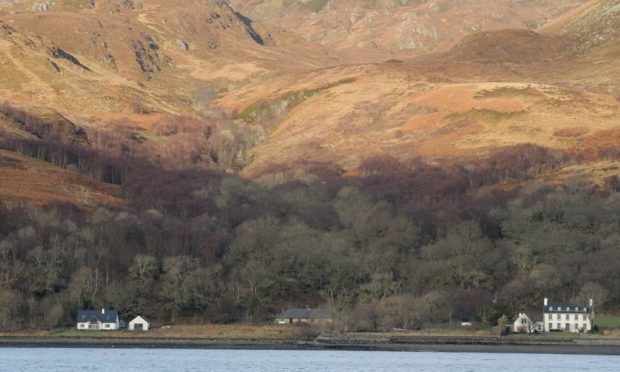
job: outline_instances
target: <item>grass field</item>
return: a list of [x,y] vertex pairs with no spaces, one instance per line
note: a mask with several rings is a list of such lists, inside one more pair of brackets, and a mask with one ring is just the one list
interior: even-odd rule
[[597,315],[595,322],[601,330],[620,330],[620,315]]
[[552,332],[548,333],[541,333],[535,334],[537,333],[530,334],[512,333],[507,337],[516,338],[527,338],[525,339],[534,338],[540,338],[547,337],[545,338],[564,339],[573,339],[579,337],[583,337],[583,334],[572,332]]
[[302,339],[306,338],[303,327],[298,327],[280,326],[272,324],[248,324],[210,325],[176,325],[156,328],[147,332],[113,331],[79,331],[73,328],[40,331],[0,334],[0,336],[21,336],[44,337],[91,337],[114,338],[167,338],[171,339],[178,338],[216,339],[245,340],[283,340]]
[[[155,328],[147,332],[111,331],[79,331],[73,328],[10,333],[0,333],[0,337],[5,336],[55,337],[115,338],[188,339],[237,340],[292,340],[311,339],[318,335],[317,330],[304,327],[275,325],[271,323],[263,324],[236,324],[174,325]],[[407,330],[399,331],[350,333],[351,336],[370,337],[451,337],[457,338],[468,337],[496,337],[496,332],[490,328],[481,329],[457,328],[430,328],[417,331]],[[537,334],[512,334],[507,337],[513,338],[542,338],[569,339],[580,337],[620,338],[620,315],[598,315],[596,321],[601,333],[595,334],[581,335],[576,333],[560,332]]]

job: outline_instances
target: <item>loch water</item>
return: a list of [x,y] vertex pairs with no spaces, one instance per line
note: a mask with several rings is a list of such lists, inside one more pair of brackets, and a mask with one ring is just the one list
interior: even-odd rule
[[103,372],[118,371],[122,372],[145,371],[153,372],[226,371],[336,371],[340,372],[357,371],[500,371],[504,372],[521,371],[565,372],[606,371],[620,371],[620,356],[478,353],[416,352],[340,351],[227,350],[144,349],[64,348],[0,348],[0,371],[14,372],[29,371],[63,372],[76,371]]

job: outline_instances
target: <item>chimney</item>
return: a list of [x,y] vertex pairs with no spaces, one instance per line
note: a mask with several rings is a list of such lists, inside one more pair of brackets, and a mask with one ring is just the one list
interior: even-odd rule
[[548,298],[545,297],[544,300],[544,306],[547,306],[548,304]]

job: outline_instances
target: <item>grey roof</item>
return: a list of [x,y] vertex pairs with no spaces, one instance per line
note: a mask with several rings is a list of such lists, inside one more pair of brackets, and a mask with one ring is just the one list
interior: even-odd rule
[[108,310],[106,309],[104,313],[103,310],[82,310],[78,311],[77,322],[82,323],[89,322],[93,317],[97,319],[102,323],[116,323],[118,318],[118,312],[115,310]]
[[543,311],[545,313],[587,313],[591,311],[591,307],[587,305],[581,304],[577,304],[565,302],[549,302],[547,306],[544,306]]
[[275,319],[331,319],[331,315],[329,311],[322,309],[298,308],[291,308],[284,310],[280,313],[276,315]]

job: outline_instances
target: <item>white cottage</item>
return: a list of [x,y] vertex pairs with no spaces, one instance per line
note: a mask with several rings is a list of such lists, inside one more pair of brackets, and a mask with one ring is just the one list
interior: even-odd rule
[[118,330],[120,326],[119,316],[117,310],[110,310],[102,309],[100,310],[79,310],[77,318],[77,329],[87,331],[98,331],[102,330],[107,331]]
[[594,323],[594,314],[593,301],[591,298],[588,305],[582,304],[576,304],[564,302],[550,302],[545,297],[543,306],[544,322],[544,332],[556,331],[575,332],[590,332]]
[[141,316],[136,316],[134,319],[129,322],[128,329],[130,331],[148,331],[150,328],[150,322],[145,318]]
[[532,333],[535,329],[535,322],[525,313],[519,313],[518,318],[514,322],[512,328],[512,332],[517,333]]

